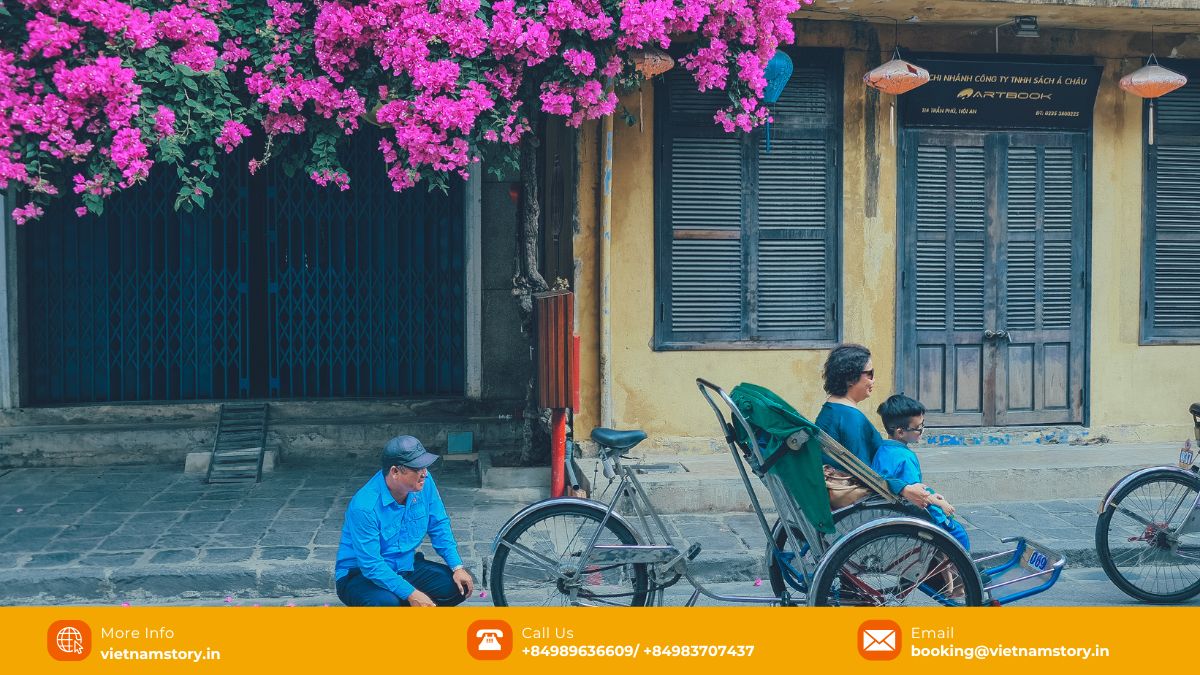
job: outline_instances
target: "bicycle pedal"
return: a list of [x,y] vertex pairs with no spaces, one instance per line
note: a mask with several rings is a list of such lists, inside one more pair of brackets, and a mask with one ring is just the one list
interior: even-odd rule
[[692,543],[689,547],[686,553],[686,556],[689,561],[693,560],[698,556],[701,551],[701,545],[698,543]]

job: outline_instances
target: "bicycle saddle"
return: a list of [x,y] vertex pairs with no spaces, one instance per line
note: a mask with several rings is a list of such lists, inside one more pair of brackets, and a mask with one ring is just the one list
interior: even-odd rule
[[638,430],[628,430],[624,431],[605,428],[594,428],[591,433],[591,438],[599,444],[620,451],[625,451],[635,446],[648,436],[645,432]]
[[1191,414],[1195,416],[1200,416],[1200,402],[1192,404],[1189,409]]

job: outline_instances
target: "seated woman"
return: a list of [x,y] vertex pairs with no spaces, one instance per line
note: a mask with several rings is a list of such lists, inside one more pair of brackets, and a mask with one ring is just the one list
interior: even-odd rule
[[[855,406],[870,397],[874,384],[874,373],[870,351],[861,344],[841,344],[832,350],[824,364],[824,389],[829,395],[815,421],[816,425],[870,467],[883,438],[866,416]],[[888,488],[918,507],[925,508],[931,503],[931,494],[922,483],[907,484],[898,479],[888,479]],[[844,470],[829,457],[824,457],[824,462],[837,472]],[[833,504],[837,509],[846,504]]]

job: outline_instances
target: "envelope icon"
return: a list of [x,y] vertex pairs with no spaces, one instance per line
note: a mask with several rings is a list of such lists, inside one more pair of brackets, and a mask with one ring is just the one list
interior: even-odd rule
[[865,629],[862,633],[862,647],[863,651],[872,652],[892,652],[896,650],[896,631],[892,629]]

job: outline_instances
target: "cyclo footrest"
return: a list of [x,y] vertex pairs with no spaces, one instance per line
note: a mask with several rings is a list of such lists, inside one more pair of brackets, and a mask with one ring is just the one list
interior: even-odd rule
[[[1043,592],[1051,587],[1056,582],[1067,562],[1063,555],[1052,549],[1021,537],[1004,538],[1001,543],[1012,543],[1016,546],[1011,550],[975,559],[976,564],[990,579],[983,590],[992,596],[992,603],[1002,605]],[[996,594],[1002,588],[1007,595]]]

